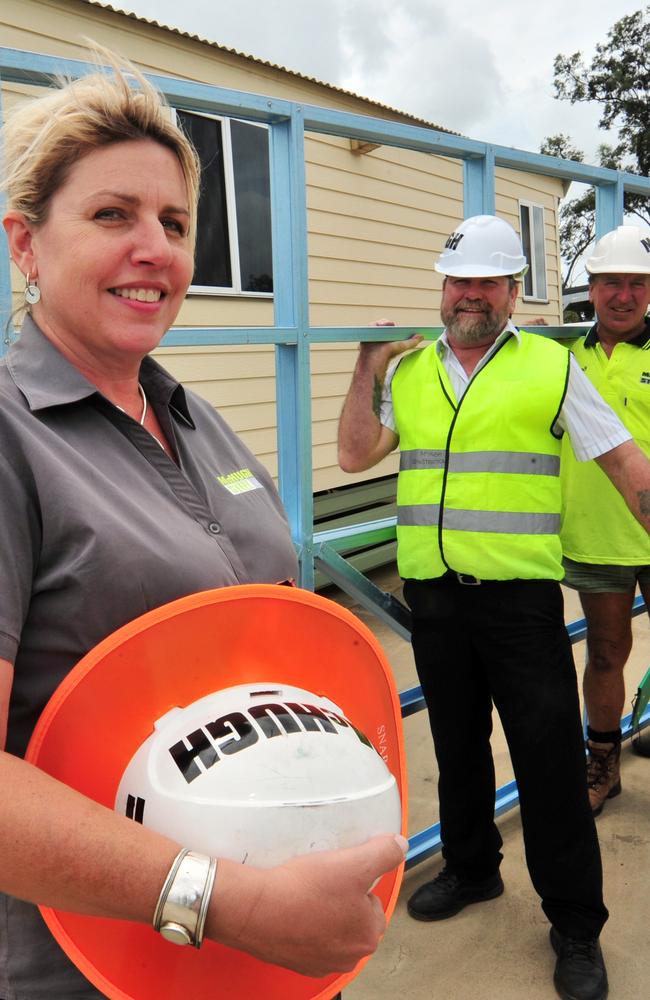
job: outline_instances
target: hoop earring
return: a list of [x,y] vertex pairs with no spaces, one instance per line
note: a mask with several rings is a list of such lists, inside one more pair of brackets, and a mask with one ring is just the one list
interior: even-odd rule
[[41,293],[38,287],[36,277],[30,282],[30,273],[28,272],[25,280],[24,299],[27,306],[28,310],[35,304],[39,302],[41,298]]

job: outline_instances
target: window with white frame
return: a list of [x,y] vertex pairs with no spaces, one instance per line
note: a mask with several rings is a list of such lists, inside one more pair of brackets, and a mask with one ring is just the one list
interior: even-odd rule
[[544,301],[548,301],[547,288],[544,219],[544,207],[533,203],[520,201],[520,213],[521,235],[524,253],[529,263],[529,268],[523,280],[523,298]]
[[201,162],[201,187],[198,210],[195,270],[190,291],[203,294],[224,293],[268,296],[273,291],[268,128],[264,125],[176,110],[177,120],[195,146]]

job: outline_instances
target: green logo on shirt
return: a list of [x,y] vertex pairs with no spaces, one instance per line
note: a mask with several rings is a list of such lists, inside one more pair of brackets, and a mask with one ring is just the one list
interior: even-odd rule
[[223,475],[218,475],[217,479],[232,495],[236,495],[262,488],[262,484],[255,478],[250,469],[245,468]]

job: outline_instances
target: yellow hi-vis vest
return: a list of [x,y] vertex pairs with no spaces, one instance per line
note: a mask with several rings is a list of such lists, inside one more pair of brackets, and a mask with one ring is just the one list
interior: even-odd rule
[[563,575],[559,537],[561,499],[559,477],[561,440],[551,430],[562,407],[568,380],[569,352],[552,340],[522,331],[520,341],[511,335],[480,370],[473,375],[459,404],[434,345],[407,356],[399,363],[392,381],[392,396],[401,454],[397,502],[398,569],[403,578],[426,579],[440,577],[448,569],[486,579],[561,579]]
[[[650,536],[631,513],[622,497],[595,461],[577,462],[567,441],[562,450],[562,481],[563,501],[561,537],[565,554],[574,561],[594,564],[633,565],[650,565]],[[583,337],[569,345],[580,365],[600,393],[622,420],[641,449],[650,457],[650,337],[643,347],[628,343],[617,343],[609,359],[599,342],[586,347]]]

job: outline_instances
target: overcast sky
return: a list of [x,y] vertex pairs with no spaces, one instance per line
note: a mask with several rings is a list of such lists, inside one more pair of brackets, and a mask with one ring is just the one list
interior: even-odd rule
[[128,4],[112,0],[113,5],[352,91],[477,139],[537,151],[546,135],[566,132],[593,162],[598,144],[609,137],[597,129],[598,107],[560,102],[553,97],[553,61],[556,54],[582,51],[588,60],[617,19],[644,7],[643,1],[610,0],[602,5],[590,0],[425,0],[183,0],[129,0]]

